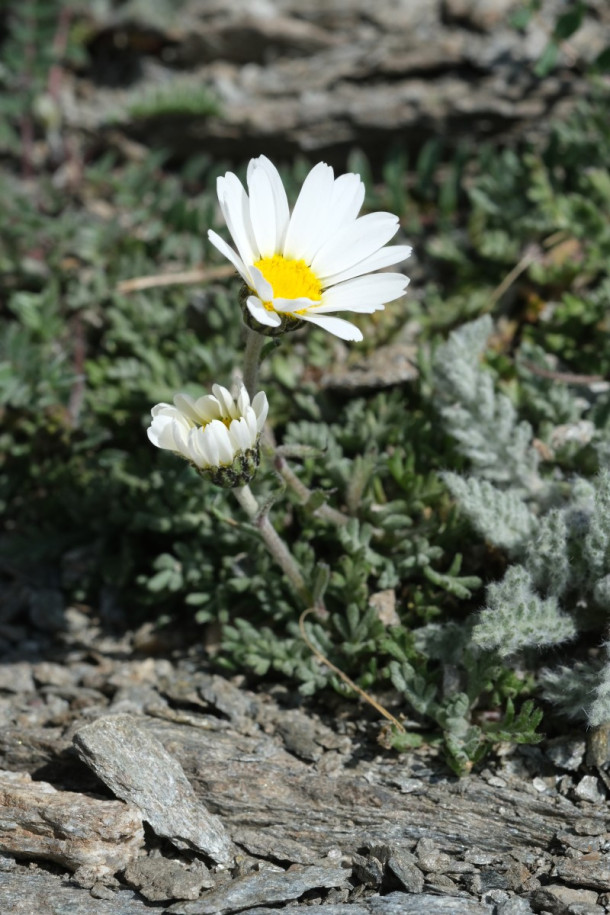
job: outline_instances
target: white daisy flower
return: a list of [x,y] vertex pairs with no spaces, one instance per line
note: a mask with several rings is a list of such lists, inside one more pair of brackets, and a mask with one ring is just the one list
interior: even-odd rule
[[307,175],[291,215],[285,190],[277,169],[264,155],[250,161],[247,173],[248,194],[235,174],[228,172],[218,179],[217,187],[220,206],[236,249],[231,248],[215,231],[208,231],[208,238],[236,268],[250,292],[244,303],[255,330],[272,335],[296,328],[301,320],[310,322],[345,340],[360,341],[362,333],[350,322],[334,316],[334,312],[371,313],[403,295],[410,280],[401,273],[373,272],[406,260],[412,249],[405,245],[386,246],[399,229],[398,217],[381,211],[358,217],[364,198],[364,185],[358,174],[345,174],[335,179],[333,169],[325,163],[318,163]]
[[155,446],[172,451],[185,458],[201,472],[209,473],[213,481],[219,485],[232,487],[245,485],[253,476],[259,461],[258,443],[268,412],[268,401],[264,392],[257,393],[251,402],[243,384],[235,400],[223,386],[213,384],[213,395],[204,395],[196,400],[186,393],[175,394],[173,405],[161,403],[153,407],[151,424],[147,431],[148,437]]

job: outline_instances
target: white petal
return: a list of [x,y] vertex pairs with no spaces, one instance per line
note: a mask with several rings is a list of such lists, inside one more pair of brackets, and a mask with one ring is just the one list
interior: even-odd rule
[[229,230],[241,259],[246,266],[255,262],[258,258],[257,248],[250,220],[248,197],[239,179],[233,173],[229,172],[223,177],[218,178],[217,184],[219,201]]
[[339,232],[354,222],[364,201],[365,187],[359,175],[348,173],[337,178],[334,183],[329,209],[324,223],[319,226],[317,252],[324,243]]
[[187,439],[189,431],[188,425],[185,420],[182,424],[177,420],[167,416],[157,416],[147,431],[150,441],[158,447],[178,453],[185,453]]
[[217,467],[219,463],[218,447],[214,437],[208,433],[209,427],[197,429],[197,436],[193,435],[189,442],[189,446],[192,458],[198,466],[202,468]]
[[268,414],[269,406],[266,394],[262,390],[255,395],[255,396],[252,402],[252,408],[253,408],[257,418],[257,426],[259,433],[263,427]]
[[303,320],[307,320],[316,325],[342,339],[348,341],[361,341],[363,337],[359,329],[349,322],[337,317],[324,315],[319,316],[311,312],[300,316]]
[[300,310],[310,308],[321,303],[319,301],[305,297],[291,299],[283,298],[273,298],[272,301],[273,308],[280,313],[291,313]]
[[220,405],[222,417],[225,418],[235,418],[237,414],[236,406],[232,396],[227,388],[217,384],[213,384],[212,388],[214,396],[216,397]]
[[329,240],[317,253],[311,265],[318,278],[324,280],[328,277],[354,266],[380,249],[395,235],[399,227],[398,218],[392,214],[379,212],[365,215],[359,218]]
[[229,436],[235,452],[248,450],[252,447],[253,443],[246,419],[242,417],[238,420],[234,420],[229,427]]
[[266,172],[272,187],[276,216],[277,252],[282,251],[290,216],[289,207],[286,193],[280,176],[278,171],[271,161],[266,157],[262,155],[256,160],[260,167]]
[[250,296],[246,301],[246,305],[251,315],[261,324],[278,327],[281,323],[281,318],[274,312],[268,311],[264,306],[260,299],[254,296]]
[[263,301],[271,301],[273,298],[273,288],[263,275],[261,271],[253,265],[250,269],[250,273],[253,281],[253,288],[256,292],[259,298]]
[[214,419],[219,419],[221,416],[221,409],[218,399],[212,395],[204,395],[195,402],[195,406],[200,418],[199,423],[204,422],[209,422]]
[[221,421],[213,421],[207,428],[211,436],[213,436],[218,448],[219,458],[219,463],[224,465],[232,463],[235,453],[226,427]]
[[326,277],[324,285],[329,286],[381,269],[400,263],[408,258],[412,251],[412,247],[405,245],[383,247],[355,265],[343,271]]
[[201,419],[196,407],[194,399],[189,395],[185,393],[177,393],[174,397],[174,403],[179,412],[193,423],[197,424],[201,424]]
[[244,385],[242,384],[237,397],[237,404],[238,410],[240,415],[243,415],[248,407],[250,406],[250,399],[247,391]]
[[338,311],[349,311],[363,313],[371,313],[403,295],[409,283],[408,278],[401,274],[389,273],[381,273],[362,276],[332,287],[324,291],[321,306],[311,309],[311,313],[320,314]]
[[176,415],[177,412],[175,406],[162,402],[152,407],[151,414],[153,418],[159,414],[168,415]]
[[287,258],[302,259],[309,265],[319,245],[320,226],[324,226],[331,199],[334,180],[332,168],[324,163],[318,163],[310,172],[304,182],[295,205],[287,230],[283,253]]
[[248,181],[250,201],[249,206],[250,217],[254,235],[259,252],[262,257],[268,257],[278,252],[277,239],[276,211],[270,179],[266,171],[259,167],[251,170]]
[[208,237],[210,241],[220,252],[224,256],[231,262],[244,281],[248,286],[252,286],[252,281],[247,268],[237,253],[216,233],[211,228],[208,232]]
[[157,422],[153,422],[147,429],[147,435],[152,444],[159,448],[165,447],[160,443],[160,430],[165,426],[161,426],[157,420]]
[[244,419],[247,425],[249,431],[249,435],[253,443],[255,442],[259,432],[256,414],[251,407],[245,414]]
[[217,439],[214,433],[214,423],[219,421],[214,421],[202,429],[197,430],[199,434],[197,438],[193,437],[200,452],[204,456],[207,466],[218,466],[219,462],[219,448]]

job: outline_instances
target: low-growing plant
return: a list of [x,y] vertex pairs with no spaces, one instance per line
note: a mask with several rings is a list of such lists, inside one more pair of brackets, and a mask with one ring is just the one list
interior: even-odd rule
[[[0,333],[0,503],[3,519],[0,559],[3,582],[18,582],[21,604],[31,608],[51,598],[88,604],[108,626],[119,618],[131,626],[146,618],[198,626],[213,664],[229,671],[288,678],[307,696],[331,689],[353,699],[367,693],[397,721],[379,734],[385,746],[406,750],[424,742],[440,742],[454,771],[466,773],[498,742],[537,741],[541,712],[531,702],[541,695],[562,713],[597,724],[607,719],[606,530],[610,409],[606,383],[610,362],[607,307],[609,246],[607,97],[601,88],[567,120],[552,126],[545,145],[458,152],[448,163],[439,141],[430,141],[411,165],[402,151],[391,154],[378,181],[362,153],[352,152],[347,168],[365,178],[364,210],[395,212],[416,250],[418,285],[401,304],[328,326],[365,339],[357,347],[333,338],[320,325],[261,340],[240,321],[242,283],[206,238],[207,229],[224,230],[213,186],[228,167],[202,154],[178,165],[159,152],[130,163],[121,153],[92,154],[76,184],[60,187],[46,161],[34,191],[9,172],[1,176],[0,267],[7,317]],[[270,440],[258,442],[262,455],[227,463],[215,482],[238,482],[256,469],[251,499],[241,506],[187,462],[151,447],[144,435],[151,403],[170,403],[177,390],[196,400],[219,381],[236,392],[243,377],[252,393],[260,354],[260,387],[268,395]],[[270,307],[262,284],[246,320],[291,322],[290,311]],[[280,171],[288,199],[293,202],[311,167],[303,159]],[[257,421],[234,454],[256,451],[263,403],[250,400]],[[367,381],[359,368],[378,351],[389,371]],[[208,415],[226,428],[248,404],[223,401],[228,414]],[[409,382],[390,366],[407,349],[412,361]],[[187,452],[192,463],[215,465],[216,451]],[[289,559],[267,549],[281,535]],[[214,440],[226,456],[225,432]]]

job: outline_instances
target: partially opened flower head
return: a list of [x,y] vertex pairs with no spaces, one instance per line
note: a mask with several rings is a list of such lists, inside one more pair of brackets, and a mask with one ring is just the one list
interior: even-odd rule
[[229,488],[245,485],[253,477],[259,462],[259,440],[268,412],[268,402],[264,392],[257,393],[251,403],[246,388],[242,386],[236,399],[222,386],[214,384],[212,395],[204,395],[196,400],[187,394],[181,393],[175,395],[174,404],[158,403],[152,410],[152,421],[147,433],[151,442],[160,448],[169,450],[185,458],[201,472],[209,474],[215,484]]
[[218,199],[236,250],[232,249],[216,232],[208,231],[210,240],[241,274],[248,291],[245,301],[245,318],[254,329],[272,336],[300,326],[301,321],[311,322],[345,340],[361,341],[362,335],[356,326],[333,314],[337,312],[371,313],[403,295],[409,281],[402,273],[374,272],[405,261],[412,249],[404,245],[387,246],[399,228],[398,217],[382,211],[358,217],[364,198],[364,184],[357,174],[346,174],[335,179],[332,167],[324,163],[317,164],[307,175],[291,215],[285,190],[277,169],[264,155],[250,161],[247,173],[248,194],[235,174],[229,172],[218,179]]

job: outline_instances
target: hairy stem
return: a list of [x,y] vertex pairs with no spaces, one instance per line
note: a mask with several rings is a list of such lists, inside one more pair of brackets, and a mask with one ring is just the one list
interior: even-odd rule
[[235,497],[250,519],[258,529],[271,555],[284,572],[306,606],[311,606],[312,598],[304,579],[289,549],[273,527],[266,513],[260,511],[260,507],[249,486],[245,486],[232,489]]
[[259,366],[262,349],[265,342],[265,336],[256,332],[246,325],[246,347],[244,355],[243,377],[243,381],[251,400],[257,392]]
[[[295,493],[302,504],[306,504],[314,493],[299,479],[283,456],[275,452],[274,457],[274,466],[286,483]],[[316,509],[313,513],[316,517],[322,518],[338,526],[344,526],[351,518],[342,512],[327,505],[323,504]]]

